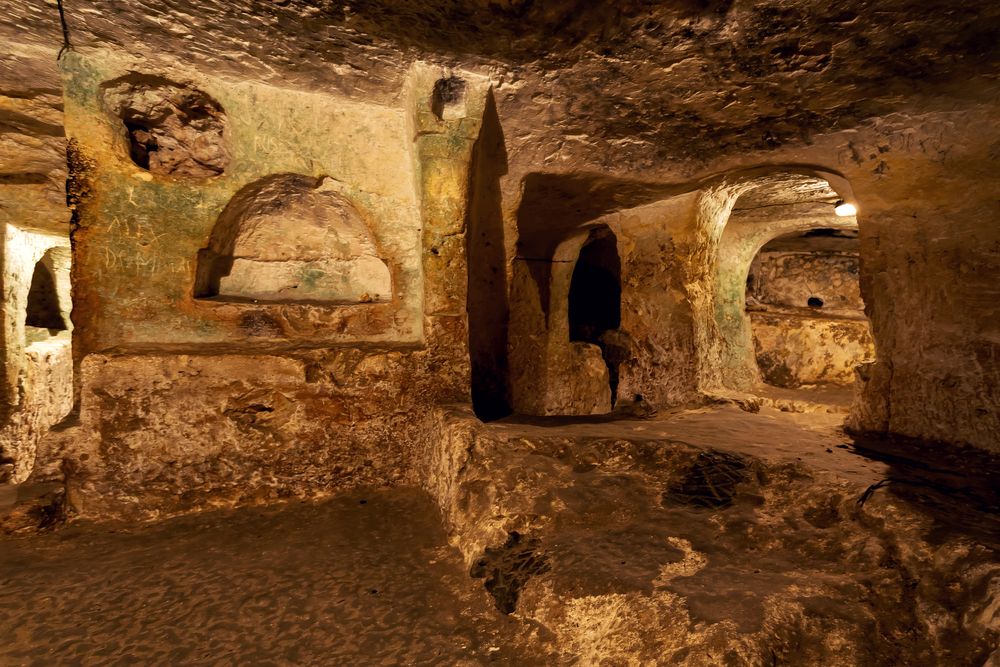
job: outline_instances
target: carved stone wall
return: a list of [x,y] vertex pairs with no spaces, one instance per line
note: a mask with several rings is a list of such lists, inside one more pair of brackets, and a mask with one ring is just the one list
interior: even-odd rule
[[[470,383],[466,340],[464,240],[472,148],[479,132],[486,91],[480,79],[467,79],[464,94],[448,101],[443,119],[433,111],[437,69],[415,66],[395,104],[369,104],[335,95],[224,81],[193,71],[150,72],[147,64],[107,53],[64,57],[67,127],[75,155],[74,189],[81,192],[74,235],[80,425],[49,443],[46,459],[70,462],[74,503],[85,513],[144,515],[174,512],[213,502],[248,502],[292,495],[302,497],[355,485],[399,483],[412,475],[409,462],[422,445],[428,404],[468,399]],[[147,134],[178,133],[177,151],[197,148],[199,140],[185,119],[185,103],[226,122],[209,137],[224,144],[225,169],[195,177],[188,168],[156,170],[130,153],[129,124],[113,109],[165,108],[180,120],[155,125]],[[142,92],[143,105],[108,101],[121,81],[171,81]],[[199,91],[193,101],[176,90]]]

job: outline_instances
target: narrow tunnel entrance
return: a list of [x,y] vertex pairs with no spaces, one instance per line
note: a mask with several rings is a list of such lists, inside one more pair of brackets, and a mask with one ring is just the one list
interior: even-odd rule
[[621,325],[621,264],[618,252],[616,235],[605,227],[593,231],[581,250],[572,275],[568,299],[569,332],[571,341],[591,343],[600,347],[610,378],[612,408],[616,398],[622,351],[616,341],[615,333]]
[[746,308],[751,321],[756,358],[764,383],[790,389],[818,385],[849,385],[853,383],[855,367],[874,358],[873,342],[860,291],[859,277],[860,267],[857,229],[816,228],[811,230],[783,235],[765,244],[753,260],[747,278]]

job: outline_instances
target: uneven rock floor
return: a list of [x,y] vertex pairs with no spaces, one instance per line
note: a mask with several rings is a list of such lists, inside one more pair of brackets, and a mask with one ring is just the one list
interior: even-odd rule
[[991,665],[1000,659],[1000,467],[986,455],[910,441],[852,438],[838,429],[843,414],[787,412],[742,402],[748,413],[731,404],[669,412],[651,419],[589,418],[512,418],[477,427],[460,408],[451,413],[436,468],[448,471],[436,489],[459,544],[499,606],[547,630],[559,664],[720,666],[724,665]]
[[540,664],[539,660],[516,651],[513,621],[495,610],[480,583],[471,579],[456,550],[447,547],[436,509],[423,492],[400,489],[352,494],[323,503],[209,512],[115,533],[102,526],[75,525],[54,533],[0,540],[0,665],[383,665]]
[[993,459],[918,443],[850,438],[839,430],[839,414],[783,412],[766,406],[749,413],[729,404],[664,413],[651,419],[512,418],[483,426],[463,407],[442,413],[442,437],[429,464],[428,487],[438,504],[418,489],[362,490],[320,503],[214,511],[143,526],[73,525],[53,532],[0,540],[0,665],[396,665],[773,665],[983,665],[1000,659],[1000,470]]

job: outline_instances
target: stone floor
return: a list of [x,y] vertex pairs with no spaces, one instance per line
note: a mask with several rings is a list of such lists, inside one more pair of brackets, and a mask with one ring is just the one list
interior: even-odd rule
[[514,621],[496,611],[480,583],[470,578],[456,551],[448,547],[434,506],[421,491],[400,489],[353,494],[319,504],[292,504],[270,509],[252,508],[184,517],[138,529],[112,532],[106,527],[75,525],[58,532],[0,541],[0,665],[380,665],[545,664],[539,657],[519,651]]
[[445,471],[435,488],[458,546],[475,561],[498,606],[550,631],[558,664],[655,664],[711,667],[722,665],[880,666],[887,665],[993,665],[1000,658],[1000,468],[990,456],[910,441],[850,437],[839,428],[843,414],[789,411],[740,401],[666,412],[647,418],[512,418],[477,426],[461,407],[451,413],[434,469]]
[[662,413],[651,418],[510,418],[483,426],[464,405],[442,411],[442,435],[427,470],[428,490],[365,490],[320,502],[213,511],[145,525],[71,525],[52,532],[0,539],[0,665],[482,665],[879,665],[994,665],[1000,658],[1000,469],[990,457],[918,443],[849,437],[839,429],[842,413],[785,411],[738,401]]

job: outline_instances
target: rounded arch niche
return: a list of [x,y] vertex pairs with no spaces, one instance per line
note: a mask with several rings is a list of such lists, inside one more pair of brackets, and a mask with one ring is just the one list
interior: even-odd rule
[[68,330],[69,309],[65,303],[68,299],[69,249],[58,247],[48,249],[35,265],[27,295],[25,309],[25,327],[40,330],[47,330],[51,333]]
[[248,185],[235,195],[223,211],[213,229],[208,246],[199,253],[194,297],[229,301],[270,302],[370,303],[390,300],[392,293],[390,271],[378,252],[368,225],[354,204],[340,192],[332,179],[293,174],[270,176]]

